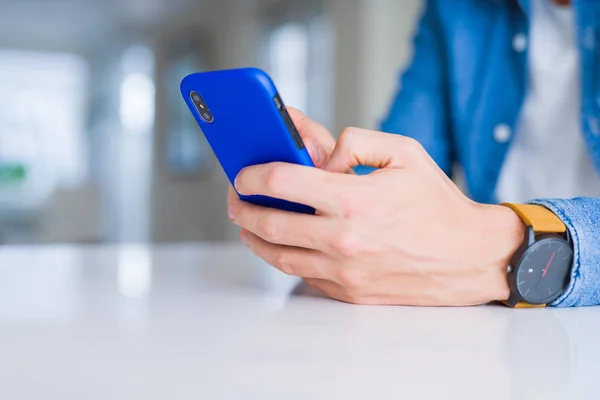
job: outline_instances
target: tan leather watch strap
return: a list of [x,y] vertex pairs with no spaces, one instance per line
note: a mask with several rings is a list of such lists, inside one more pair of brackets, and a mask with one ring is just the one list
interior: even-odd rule
[[547,306],[546,304],[531,304],[523,302],[519,302],[513,307],[516,308],[543,308]]
[[516,304],[517,305],[511,307],[511,305],[507,302],[509,301],[502,301],[500,302],[507,306],[513,308],[543,308],[547,306],[546,304],[531,304],[523,302],[520,302]]
[[510,208],[517,213],[528,226],[531,226],[536,233],[563,233],[566,231],[566,227],[562,220],[552,212],[543,206],[528,204],[524,204],[502,203],[502,205]]
[[[532,227],[535,233],[563,233],[567,230],[566,226],[559,217],[545,207],[531,204],[524,204],[502,203],[502,205],[511,208],[523,221],[526,225]],[[524,302],[520,302],[513,306],[515,308],[536,308],[545,307],[547,304],[531,304]],[[506,301],[501,302],[510,307],[510,304]]]

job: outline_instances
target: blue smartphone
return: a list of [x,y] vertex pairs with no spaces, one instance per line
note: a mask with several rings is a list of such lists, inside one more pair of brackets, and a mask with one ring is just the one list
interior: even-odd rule
[[[232,185],[239,172],[248,166],[273,162],[284,162],[315,167],[296,128],[293,123],[275,86],[269,76],[258,68],[242,68],[244,69],[224,70],[191,74],[184,78],[180,86],[182,95],[208,141]],[[265,196],[240,196],[241,199],[257,205],[313,215],[315,210],[308,206]]]

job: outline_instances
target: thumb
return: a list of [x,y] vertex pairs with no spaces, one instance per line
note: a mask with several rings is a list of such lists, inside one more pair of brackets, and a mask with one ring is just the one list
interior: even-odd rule
[[408,160],[411,159],[421,146],[413,139],[398,135],[357,128],[346,128],[341,134],[328,163],[325,167],[327,171],[340,173],[345,172],[356,166],[361,165],[377,168],[402,168],[408,166]]
[[327,162],[332,151],[335,145],[335,139],[327,129],[322,125],[307,117],[301,111],[287,106],[287,110],[303,141],[316,167],[323,168]]
[[323,168],[326,164],[328,160],[328,155],[321,145],[314,139],[309,137],[303,140],[306,148],[316,168]]

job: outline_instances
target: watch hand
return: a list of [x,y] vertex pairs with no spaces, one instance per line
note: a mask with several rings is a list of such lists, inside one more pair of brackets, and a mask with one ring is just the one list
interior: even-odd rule
[[554,257],[555,257],[556,252],[553,252],[544,270],[543,271],[542,276],[543,278],[546,274],[552,262]]
[[553,252],[546,266],[542,272],[541,276],[538,279],[536,286],[535,285],[534,291],[537,291],[542,279],[546,274],[548,270],[548,269],[552,262],[554,257],[555,257],[556,252]]

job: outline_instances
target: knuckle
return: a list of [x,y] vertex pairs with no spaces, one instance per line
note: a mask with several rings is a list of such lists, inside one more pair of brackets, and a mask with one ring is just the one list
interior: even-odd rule
[[355,138],[358,132],[358,128],[354,127],[347,127],[342,130],[342,131],[339,138],[338,143],[339,146],[346,147],[350,145]]
[[344,190],[344,188],[340,188],[338,176],[334,174],[328,174],[322,178],[322,187],[331,188],[337,187],[339,190],[333,190],[327,193],[328,202],[337,215],[342,217],[345,219],[350,219],[360,211],[357,206],[358,201],[356,198],[356,191]]
[[359,253],[359,248],[356,241],[352,235],[348,233],[340,233],[331,240],[331,246],[333,251],[338,254],[344,257],[351,258],[357,256]]
[[284,252],[279,252],[275,257],[274,264],[273,266],[285,274],[290,275],[295,275],[295,270],[290,262],[290,260],[289,255],[288,255]]
[[264,217],[259,221],[258,226],[258,230],[261,237],[267,241],[272,242],[276,241],[279,235],[279,231],[277,219],[274,215],[269,215]]
[[357,297],[361,295],[365,288],[367,288],[370,282],[370,277],[368,272],[357,269],[352,268],[348,268],[340,271],[339,276],[340,283],[345,289],[346,294],[351,297]]
[[277,193],[279,188],[284,184],[286,178],[284,173],[286,172],[284,167],[280,165],[275,165],[268,170],[265,175],[265,179],[264,183],[266,188],[269,192],[273,194]]
[[402,147],[407,157],[416,157],[422,155],[424,149],[422,145],[416,139],[409,137],[402,137]]

